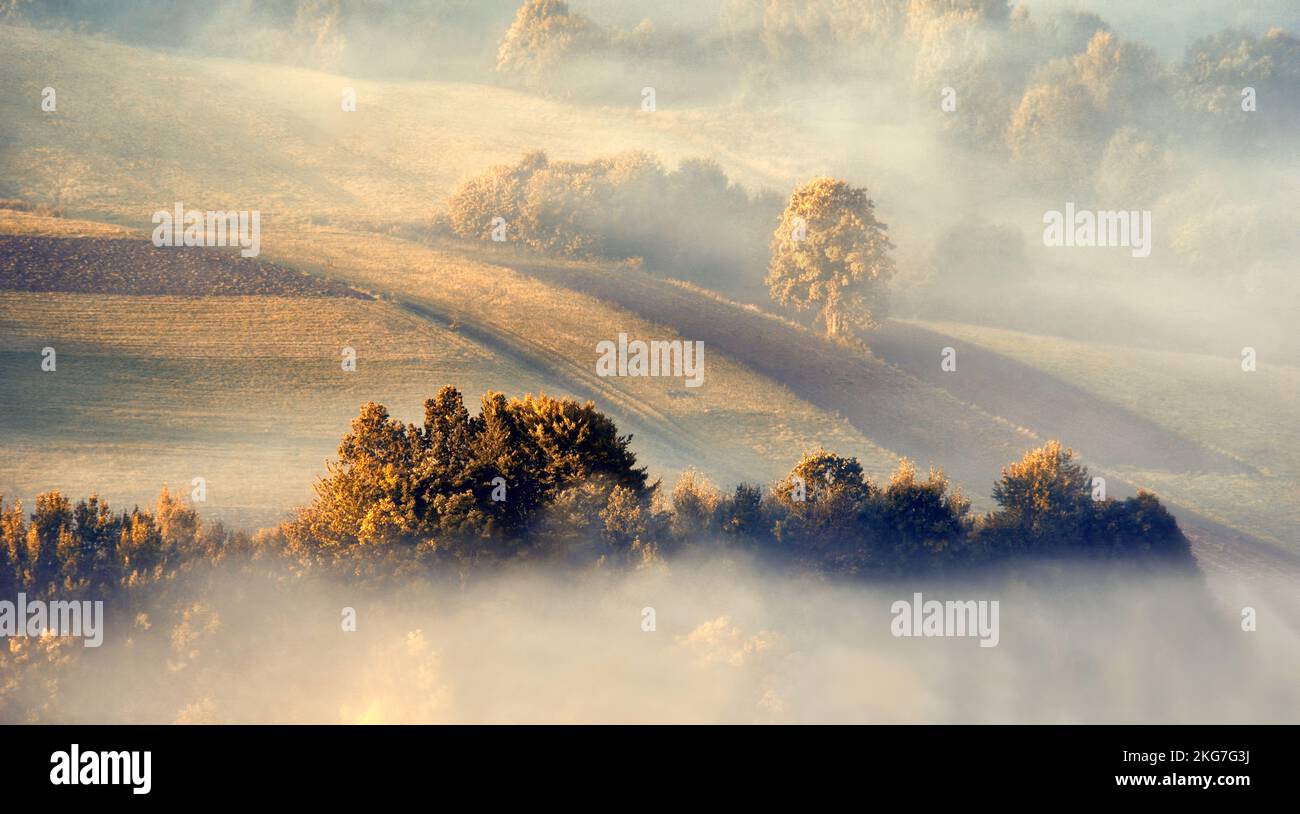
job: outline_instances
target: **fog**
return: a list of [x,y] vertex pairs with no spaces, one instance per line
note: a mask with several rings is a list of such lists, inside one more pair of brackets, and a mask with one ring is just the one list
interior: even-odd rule
[[[383,81],[451,81],[501,85],[579,105],[614,108],[638,99],[642,85],[656,88],[661,109],[707,111],[708,119],[747,131],[762,121],[791,138],[775,155],[744,147],[742,133],[721,144],[699,139],[699,158],[714,159],[752,195],[787,196],[794,185],[822,172],[868,188],[895,244],[900,269],[892,290],[898,316],[995,322],[1031,331],[1231,356],[1244,346],[1265,347],[1275,360],[1300,351],[1288,324],[1300,301],[1292,260],[1300,248],[1295,212],[1300,208],[1294,129],[1300,118],[1300,60],[1294,7],[1280,0],[1245,4],[1196,3],[1164,7],[1107,2],[890,2],[770,4],[755,0],[653,4],[592,0],[550,6],[530,23],[517,21],[515,0],[354,3],[232,0],[200,6],[140,0],[108,6],[90,3],[20,3],[14,19],[95,32],[136,44],[251,60],[294,64]],[[1153,247],[1149,257],[1133,258],[1124,249],[1044,247],[1043,217],[1069,203],[1095,211],[1151,211]],[[715,226],[713,258],[727,258],[737,268],[717,272],[716,288],[741,299],[760,299],[762,244],[734,252],[725,246],[772,228],[767,220],[749,227],[725,220]],[[953,232],[976,218],[1007,243],[962,243]],[[701,270],[662,263],[655,271],[705,283]],[[1256,110],[1242,111],[1238,92],[1247,85],[1257,93]],[[619,144],[593,145],[587,161],[627,149]],[[1010,270],[1002,262],[1023,243],[1025,262]],[[944,89],[952,89],[953,110],[941,110]],[[698,237],[669,232],[665,244]],[[607,233],[639,224],[605,224]]]
[[[193,595],[177,586],[168,590],[168,609],[110,607],[105,645],[94,650],[64,639],[53,658],[63,669],[20,684],[6,709],[49,721],[538,722],[1143,722],[1295,721],[1300,708],[1300,635],[1295,592],[1254,584],[1206,586],[1199,578],[1128,575],[1049,566],[972,579],[866,584],[771,573],[734,556],[712,556],[633,572],[557,571],[535,565],[435,586],[407,583],[397,591],[227,573]],[[890,605],[917,592],[927,600],[997,600],[1000,604],[998,644],[981,648],[978,638],[894,637]],[[1247,603],[1257,612],[1258,631],[1242,631],[1242,608]],[[342,631],[343,608],[356,609],[356,632]],[[654,631],[643,630],[644,608],[654,608]]]
[[[1295,136],[1300,100],[1297,12],[1290,2],[1155,4],[1034,0],[1014,14],[997,3],[809,2],[790,15],[763,2],[667,3],[571,1],[573,38],[518,38],[536,50],[501,51],[520,2],[262,3],[240,0],[198,5],[140,1],[20,4],[12,22],[85,31],[143,47],[307,68],[383,81],[486,83],[624,117],[644,86],[656,87],[660,111],[699,117],[698,151],[744,188],[743,202],[723,218],[682,206],[657,218],[613,217],[599,227],[617,244],[645,245],[647,224],[663,226],[663,252],[647,268],[763,304],[762,261],[773,214],[795,185],[825,173],[868,189],[897,249],[890,308],[895,317],[971,322],[1093,342],[1211,354],[1233,366],[1243,346],[1259,347],[1262,363],[1295,364],[1300,177]],[[741,557],[716,555],[627,572],[559,570],[536,562],[431,583],[411,576],[384,588],[251,569],[184,578],[110,606],[105,643],[11,641],[12,674],[0,676],[0,719],[78,722],[201,721],[1300,722],[1300,599],[1293,584],[1044,567],[958,580],[860,584],[771,572]],[[983,649],[975,638],[897,638],[890,634],[891,605],[920,591],[926,599],[999,600],[1000,642]],[[1088,210],[1151,211],[1151,254],[1135,258],[1127,247],[1045,246],[1044,215],[1069,205]],[[588,161],[624,151],[593,137]],[[1240,93],[1249,84],[1258,94],[1256,110],[1244,111]],[[1194,40],[1232,28],[1244,33],[1198,46]],[[341,629],[344,608],[357,611],[355,632]],[[1254,608],[1258,630],[1241,629],[1245,607]],[[642,630],[644,608],[654,608],[655,630]],[[663,203],[645,199],[626,211],[652,211]],[[446,190],[429,190],[430,219]],[[766,129],[782,136],[778,150],[760,138]]]

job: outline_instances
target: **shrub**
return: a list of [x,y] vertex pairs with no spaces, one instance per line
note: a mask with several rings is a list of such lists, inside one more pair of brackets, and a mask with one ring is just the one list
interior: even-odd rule
[[713,160],[685,159],[674,172],[666,170],[653,156],[642,152],[630,152],[586,162],[550,161],[544,152],[532,152],[513,165],[499,165],[461,183],[447,200],[446,223],[455,235],[466,239],[491,240],[496,217],[504,220],[506,238],[541,253],[572,258],[622,260],[641,259],[646,265],[720,289],[747,290],[753,287],[752,269],[766,262],[764,247],[771,223],[780,210],[780,202],[766,193],[752,197],[732,182]]

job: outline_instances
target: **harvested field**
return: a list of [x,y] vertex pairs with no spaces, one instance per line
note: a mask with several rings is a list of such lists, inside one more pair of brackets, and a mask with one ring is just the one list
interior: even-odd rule
[[261,259],[241,257],[237,249],[158,247],[147,241],[88,237],[54,238],[39,236],[0,235],[0,290],[139,295],[165,295],[195,297],[232,296],[365,297],[347,286],[322,280]]

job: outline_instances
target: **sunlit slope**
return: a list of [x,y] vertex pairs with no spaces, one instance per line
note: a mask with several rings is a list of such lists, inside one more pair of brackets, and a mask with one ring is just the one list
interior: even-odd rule
[[517,271],[466,254],[382,236],[366,236],[364,251],[357,251],[357,235],[324,227],[280,235],[266,248],[270,256],[292,260],[297,267],[343,281],[395,303],[437,325],[447,326],[489,349],[535,367],[555,387],[592,400],[617,419],[621,428],[636,434],[635,451],[662,473],[693,467],[724,483],[771,480],[786,473],[802,452],[822,446],[860,457],[868,471],[882,476],[894,468],[898,455],[884,443],[870,440],[843,419],[800,398],[785,387],[705,343],[704,385],[689,388],[682,377],[602,377],[596,372],[597,344],[625,333],[631,339],[656,340],[697,339],[591,296],[541,282]]
[[[0,157],[9,195],[59,203],[71,210],[147,224],[150,213],[177,200],[205,208],[260,209],[273,226],[312,217],[348,223],[425,220],[459,179],[538,148],[560,158],[582,158],[624,150],[648,149],[670,163],[700,154],[719,156],[732,176],[752,186],[784,186],[810,171],[815,155],[790,155],[789,139],[767,127],[745,127],[747,156],[776,156],[763,162],[709,142],[705,113],[664,109],[648,115],[639,111],[639,87],[630,90],[627,108],[584,108],[486,85],[428,82],[387,83],[363,81],[303,69],[155,52],[79,36],[0,26],[0,119],[6,144]],[[57,91],[57,112],[40,111],[41,89],[48,85]],[[344,86],[357,90],[357,111],[344,113],[340,105]],[[727,110],[728,131],[747,113]]]
[[448,250],[458,249],[527,277],[531,282],[582,293],[656,323],[667,325],[791,390],[801,398],[842,418],[872,441],[922,463],[941,467],[970,493],[982,499],[1003,465],[1044,439],[882,362],[865,348],[827,341],[821,334],[751,306],[741,305],[698,287],[676,283],[617,264],[546,259],[487,244],[448,243]]
[[[110,43],[0,27],[9,54],[0,70],[39,100],[38,76],[53,75],[64,85],[57,114],[7,99],[14,145],[4,156],[16,195],[59,202],[74,210],[146,229],[149,213],[178,199],[194,207],[259,208],[263,216],[263,251],[293,266],[315,263],[318,271],[401,302],[432,319],[459,314],[462,332],[473,332],[473,341],[510,349],[523,364],[541,364],[553,389],[569,388],[599,400],[637,434],[642,454],[670,469],[697,464],[726,479],[765,479],[783,471],[806,448],[823,445],[861,456],[872,473],[883,474],[895,464],[886,439],[871,443],[829,412],[812,408],[779,386],[708,351],[708,385],[697,391],[659,381],[600,381],[594,375],[595,343],[623,332],[655,339],[664,334],[655,325],[514,274],[394,241],[381,244],[359,227],[426,219],[456,181],[496,161],[514,160],[525,150],[544,148],[556,156],[584,158],[625,149],[650,149],[667,161],[703,154],[719,156],[732,176],[753,186],[771,183],[781,188],[812,171],[819,151],[788,149],[793,139],[767,118],[763,127],[745,125],[746,109],[719,112],[660,110],[648,117],[634,103],[623,109],[580,107],[490,87],[434,83],[361,83],[305,70],[143,51]],[[358,88],[358,112],[345,114],[338,105],[343,84]],[[978,497],[995,471],[984,467],[969,490]],[[994,455],[1002,460],[1022,445],[1005,443]],[[921,463],[960,464],[926,457]],[[509,287],[513,296],[493,299]]]
[[[548,383],[531,371],[389,304],[367,298],[264,295],[190,297],[4,290],[13,280],[0,279],[0,491],[29,503],[37,492],[55,488],[76,496],[98,491],[119,508],[151,501],[163,485],[189,492],[194,478],[204,478],[207,494],[200,508],[241,526],[267,525],[310,498],[312,482],[363,402],[380,399],[405,420],[418,421],[421,401],[446,382],[476,393],[486,389],[540,389]],[[43,348],[55,349],[55,370],[42,370]],[[356,371],[343,370],[344,348],[356,353]]]
[[[525,274],[531,279],[592,296],[705,341],[710,346],[788,388],[805,401],[840,416],[874,442],[923,462],[937,462],[981,503],[1001,468],[1028,446],[1057,437],[1075,446],[1094,474],[1106,477],[1111,495],[1122,497],[1141,487],[1156,490],[1172,507],[1206,566],[1232,573],[1300,572],[1300,562],[1256,538],[1291,547],[1295,528],[1294,477],[1255,467],[1246,458],[1199,438],[1215,438],[1204,423],[1196,426],[1151,420],[1146,413],[1073,385],[1068,369],[1045,373],[946,334],[923,331],[892,321],[871,336],[874,354],[828,342],[811,331],[689,285],[671,284],[617,265],[539,259],[482,243],[475,256]],[[1252,414],[1267,438],[1271,402],[1282,396],[1288,384],[1284,381],[1250,393],[1261,401]],[[960,347],[961,373],[943,373],[938,363],[942,347]],[[1191,392],[1200,392],[1201,377],[1189,374],[1182,383]],[[1178,395],[1167,390],[1153,395],[1152,403]],[[1024,337],[1022,348],[1037,347],[1039,337]],[[1223,399],[1211,411],[1225,407],[1232,394],[1222,392]],[[1090,345],[1069,351],[1086,358]],[[1203,374],[1222,360],[1209,360]]]
[[[787,390],[706,348],[704,387],[690,389],[681,378],[621,379],[595,376],[596,343],[621,333],[670,340],[675,334],[593,300],[542,285],[503,269],[394,239],[314,229],[267,247],[264,257],[294,258],[299,266],[364,289],[346,297],[236,296],[160,296],[0,290],[0,347],[6,391],[0,491],[29,498],[39,489],[100,490],[121,500],[146,500],[163,483],[178,485],[202,475],[212,483],[209,508],[224,508],[223,516],[264,521],[307,499],[312,481],[363,401],[380,400],[404,420],[419,421],[422,401],[446,383],[459,386],[473,409],[482,391],[544,392],[593,399],[634,437],[634,450],[655,476],[670,480],[690,466],[723,483],[771,480],[785,473],[803,451],[822,446],[859,456],[871,472],[882,476],[893,468],[897,456],[854,431],[847,423],[793,396]],[[19,218],[28,232],[94,234],[95,225]],[[40,371],[41,348],[58,350],[58,371]],[[345,346],[356,350],[356,373],[343,372],[340,357]],[[158,263],[174,256],[158,249]]]

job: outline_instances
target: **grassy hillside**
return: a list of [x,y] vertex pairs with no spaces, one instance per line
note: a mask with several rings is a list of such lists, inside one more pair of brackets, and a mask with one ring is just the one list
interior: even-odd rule
[[[821,445],[859,455],[879,475],[891,470],[897,458],[834,417],[706,348],[706,387],[688,389],[680,379],[601,379],[594,374],[595,343],[625,330],[635,336],[670,338],[672,333],[602,305],[550,289],[506,270],[392,239],[370,237],[366,254],[353,252],[357,235],[319,230],[276,250],[385,296],[382,300],[355,296],[160,296],[0,290],[0,362],[5,382],[3,491],[28,497],[47,487],[86,493],[98,488],[117,501],[147,501],[162,484],[184,485],[198,474],[209,479],[209,507],[232,519],[267,522],[308,497],[311,482],[362,402],[379,399],[404,420],[418,420],[422,400],[449,382],[473,397],[486,389],[595,398],[636,436],[635,449],[656,476],[669,479],[691,465],[721,482],[779,477],[803,451]],[[57,372],[40,371],[40,349],[49,345],[58,351]],[[356,349],[357,372],[341,371],[343,347]],[[93,230],[64,223],[42,225],[47,232]],[[518,314],[532,314],[539,328],[523,331]],[[121,268],[124,275],[159,276],[136,265]],[[9,275],[0,288],[30,281]],[[177,254],[160,252],[164,264]]]
[[[5,384],[0,426],[4,455],[0,457],[0,491],[29,499],[37,492],[55,487],[71,493],[103,492],[115,505],[150,501],[163,484],[188,491],[193,476],[208,479],[207,509],[230,521],[252,525],[270,523],[310,495],[311,482],[362,402],[384,400],[402,417],[417,419],[421,400],[447,381],[471,391],[545,387],[544,380],[447,330],[443,330],[384,302],[348,297],[242,296],[210,297],[148,296],[0,290],[0,378]],[[56,348],[57,370],[41,371],[41,348]],[[358,356],[356,372],[342,370],[342,348],[352,347]]]
[[355,234],[320,228],[292,235],[270,247],[274,256],[294,259],[301,267],[332,275],[392,300],[436,322],[444,321],[476,339],[545,366],[550,376],[575,391],[588,394],[635,426],[644,425],[655,438],[646,440],[680,450],[697,450],[694,458],[681,458],[681,465],[730,465],[738,478],[771,471],[762,461],[775,456],[788,467],[790,456],[812,444],[842,444],[862,454],[872,467],[891,467],[895,456],[882,453],[843,423],[801,401],[784,388],[705,343],[705,386],[691,389],[675,378],[600,378],[595,371],[597,342],[614,339],[621,332],[649,339],[698,338],[615,307],[597,297],[546,284],[516,270],[465,253],[465,246],[450,250],[379,236],[368,238],[366,253],[354,252]]
[[[181,199],[191,206],[258,208],[263,212],[263,255],[377,293],[411,314],[534,371],[534,378],[503,376],[511,393],[535,388],[596,398],[636,435],[638,452],[667,477],[688,465],[702,468],[721,481],[776,477],[806,448],[824,445],[861,455],[872,472],[890,471],[896,460],[834,416],[795,399],[788,391],[706,350],[708,385],[698,391],[658,381],[598,380],[594,375],[595,344],[622,331],[651,338],[671,338],[659,327],[495,267],[373,235],[372,228],[426,220],[459,178],[540,147],[559,157],[588,157],[597,144],[652,150],[669,162],[704,152],[696,114],[661,111],[651,122],[631,103],[626,110],[586,110],[497,88],[440,83],[365,83],[305,70],[148,52],[105,41],[74,37],[80,49],[70,49],[66,37],[0,25],[0,78],[21,91],[0,101],[11,148],[0,155],[11,196],[58,202],[73,212],[145,230],[151,212]],[[749,184],[785,183],[807,169],[779,168],[738,160],[726,169]],[[23,88],[39,100],[38,75],[62,87],[57,114],[44,114],[23,102]],[[358,88],[358,112],[348,115],[338,108],[342,84]],[[10,228],[23,233],[42,227],[31,217],[14,215]],[[170,89],[163,104],[151,90],[153,80]],[[542,330],[523,330],[523,314],[534,318]],[[784,155],[774,148],[751,155]]]
[[[183,200],[189,207],[261,210],[263,258],[353,295],[321,297],[309,292],[262,292],[196,299],[175,291],[83,293],[0,282],[0,359],[6,384],[1,492],[24,494],[56,485],[74,492],[129,484],[121,499],[147,499],[163,482],[180,485],[210,469],[210,503],[261,521],[299,502],[361,401],[376,398],[410,421],[423,399],[447,382],[472,395],[488,388],[590,397],[616,419],[654,475],[669,478],[691,465],[722,482],[777,478],[804,450],[821,445],[857,457],[878,478],[892,469],[900,453],[947,468],[981,508],[1000,466],[1045,437],[1039,428],[859,351],[833,347],[782,321],[622,267],[587,267],[501,253],[476,244],[414,242],[396,237],[427,221],[458,180],[533,149],[583,160],[621,150],[648,149],[667,162],[707,154],[742,184],[785,189],[828,166],[810,123],[739,108],[638,112],[634,93],[626,108],[580,107],[485,85],[363,82],[313,71],[141,50],[101,40],[0,26],[0,83],[13,91],[0,98],[0,196],[57,204],[79,220],[0,210],[0,235],[141,239],[152,212]],[[1099,471],[1158,489],[1226,523],[1284,543],[1295,537],[1295,507],[1294,432],[1272,443],[1262,426],[1276,421],[1278,393],[1266,393],[1257,413],[1218,423],[1235,396],[1223,387],[1204,411],[1187,395],[1196,377],[1154,382],[1146,365],[1130,368],[1148,391],[1070,367],[1071,348],[1033,360],[1043,369],[1220,456],[1250,463],[1242,471],[1163,469],[1083,454]],[[679,380],[599,378],[594,371],[597,344],[622,332],[638,339],[706,339],[706,387],[691,390]],[[39,373],[39,349],[60,348],[59,374]],[[358,372],[342,374],[337,353],[347,343],[358,350]],[[58,89],[58,111],[40,111],[40,89],[47,84]],[[344,113],[338,103],[343,86],[357,88],[358,112]],[[924,207],[933,195],[918,193],[905,206]],[[1151,415],[1151,405],[1179,407],[1176,414]],[[907,181],[884,174],[885,189]]]
[[[211,209],[231,205],[273,212],[281,225],[316,216],[343,223],[424,221],[457,181],[493,163],[514,160],[529,149],[546,149],[558,158],[589,158],[596,145],[652,150],[669,162],[716,151],[698,112],[673,111],[668,104],[651,116],[639,112],[639,87],[631,88],[626,109],[585,109],[491,86],[454,83],[389,83],[362,81],[303,69],[152,52],[102,40],[0,25],[0,84],[9,90],[0,100],[0,120],[4,120],[6,196],[57,201],[71,212],[91,212],[144,224],[151,212],[176,200]],[[745,156],[724,147],[719,157],[733,176],[749,185],[781,187],[812,170],[813,156],[791,155],[770,120],[761,127],[744,128],[751,140]],[[58,111],[41,113],[40,90],[48,84],[58,91]],[[357,111],[341,111],[342,87],[357,89]],[[772,163],[754,156],[783,156]]]
[[1117,467],[1119,474],[1227,523],[1300,551],[1300,406],[1300,368],[1260,358],[1256,372],[1242,372],[1239,357],[1183,353],[1076,341],[967,324],[945,323],[917,323],[923,327],[990,350],[1077,386],[1096,398],[1118,406],[1242,465],[1232,472],[1208,466],[1197,469],[1133,465]]

